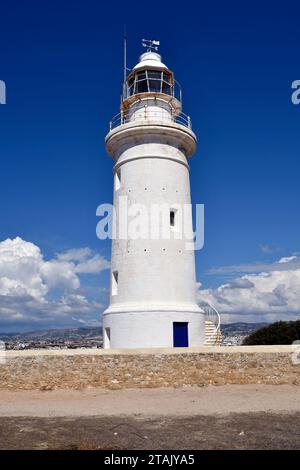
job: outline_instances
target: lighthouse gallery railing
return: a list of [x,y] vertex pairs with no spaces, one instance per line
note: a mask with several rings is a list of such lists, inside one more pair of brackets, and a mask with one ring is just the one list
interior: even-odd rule
[[[122,112],[119,113],[113,117],[109,124],[109,131],[121,125],[131,122],[139,122],[155,120],[156,121],[162,121],[167,122],[166,118],[166,114],[164,110],[160,112],[156,110],[147,109],[146,106],[142,113],[132,114],[131,116],[127,111],[126,113]],[[181,111],[179,114],[170,114],[168,117],[171,121],[184,126],[192,130],[192,125],[190,117]]]

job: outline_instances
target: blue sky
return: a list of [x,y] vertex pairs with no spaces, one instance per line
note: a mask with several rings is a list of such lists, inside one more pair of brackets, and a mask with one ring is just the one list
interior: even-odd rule
[[[193,203],[205,203],[205,246],[196,256],[197,276],[205,295],[222,309],[227,302],[234,303],[234,298],[224,297],[224,291],[235,294],[238,289],[230,284],[236,279],[251,278],[256,290],[239,287],[239,299],[248,295],[256,299],[244,321],[279,318],[286,314],[299,315],[295,292],[300,286],[298,255],[300,250],[299,185],[300,107],[291,103],[291,82],[300,78],[299,63],[299,2],[285,2],[280,5],[269,2],[186,2],[179,4],[162,3],[79,1],[1,1],[0,62],[0,77],[7,85],[7,105],[0,105],[0,154],[2,166],[0,176],[0,241],[18,238],[39,248],[45,261],[61,259],[70,250],[88,248],[89,252],[69,258],[81,286],[72,288],[89,304],[87,316],[77,314],[52,317],[35,304],[37,315],[29,316],[30,301],[22,299],[22,295],[32,295],[32,291],[14,292],[14,308],[7,310],[7,303],[12,301],[12,274],[7,273],[7,250],[20,250],[20,243],[5,248],[6,258],[0,277],[9,278],[0,290],[3,313],[0,317],[0,330],[88,324],[97,319],[107,301],[108,273],[105,262],[110,257],[110,244],[96,239],[96,206],[112,200],[112,162],[106,154],[103,143],[110,118],[118,112],[122,70],[122,25],[127,24],[129,65],[134,66],[142,50],[140,45],[142,37],[160,39],[162,59],[175,73],[183,88],[183,111],[190,115],[199,141],[197,153],[191,161],[191,182]],[[71,296],[51,281],[46,296],[49,302]],[[245,312],[244,303],[229,309],[227,320],[240,319]],[[275,273],[281,276],[271,274],[270,287],[258,285],[263,273]],[[86,273],[76,266],[89,260],[98,266]],[[297,256],[286,261],[284,270],[278,268],[278,260]],[[274,294],[276,303],[288,302],[273,310]],[[287,271],[293,280],[283,277]],[[28,303],[26,313],[21,305]]]

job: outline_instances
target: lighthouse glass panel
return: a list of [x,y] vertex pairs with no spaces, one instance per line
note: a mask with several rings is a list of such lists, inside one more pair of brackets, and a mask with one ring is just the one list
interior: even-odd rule
[[137,72],[134,76],[129,77],[127,84],[128,86],[128,96],[130,96],[141,93],[145,93],[149,92],[156,93],[162,93],[170,95],[174,94],[173,93],[173,88],[171,82],[171,76],[165,72],[156,70],[145,70]]

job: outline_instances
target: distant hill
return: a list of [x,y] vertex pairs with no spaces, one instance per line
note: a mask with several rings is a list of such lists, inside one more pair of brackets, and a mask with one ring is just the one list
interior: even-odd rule
[[249,334],[259,329],[269,325],[269,323],[263,322],[256,323],[236,322],[237,323],[221,324],[221,330],[223,334],[229,334],[227,335],[238,334]]
[[56,339],[73,339],[97,337],[102,336],[102,327],[79,327],[81,328],[50,329],[44,330],[40,330],[28,332],[12,333],[0,333],[0,340],[5,341],[18,340],[22,341],[35,340],[42,340],[47,338],[51,340]]

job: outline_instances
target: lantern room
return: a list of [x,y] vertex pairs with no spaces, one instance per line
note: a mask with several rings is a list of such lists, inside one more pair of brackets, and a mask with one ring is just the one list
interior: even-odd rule
[[123,96],[123,102],[129,99],[129,102],[132,102],[131,97],[146,93],[166,95],[179,101],[177,104],[176,108],[178,108],[178,104],[181,103],[181,90],[179,85],[174,78],[174,74],[168,69],[166,65],[161,62],[161,56],[157,53],[150,51],[141,55],[139,63],[136,65],[128,76],[124,85]]
[[191,129],[191,121],[189,117],[182,112],[182,92],[179,83],[175,80],[173,72],[163,63],[159,53],[149,50],[140,56],[139,61],[126,77],[127,68],[124,66],[125,75],[121,97],[121,101],[120,112],[110,122],[109,128],[111,130],[120,125],[131,123],[155,121],[166,122],[173,122],[182,125]]

